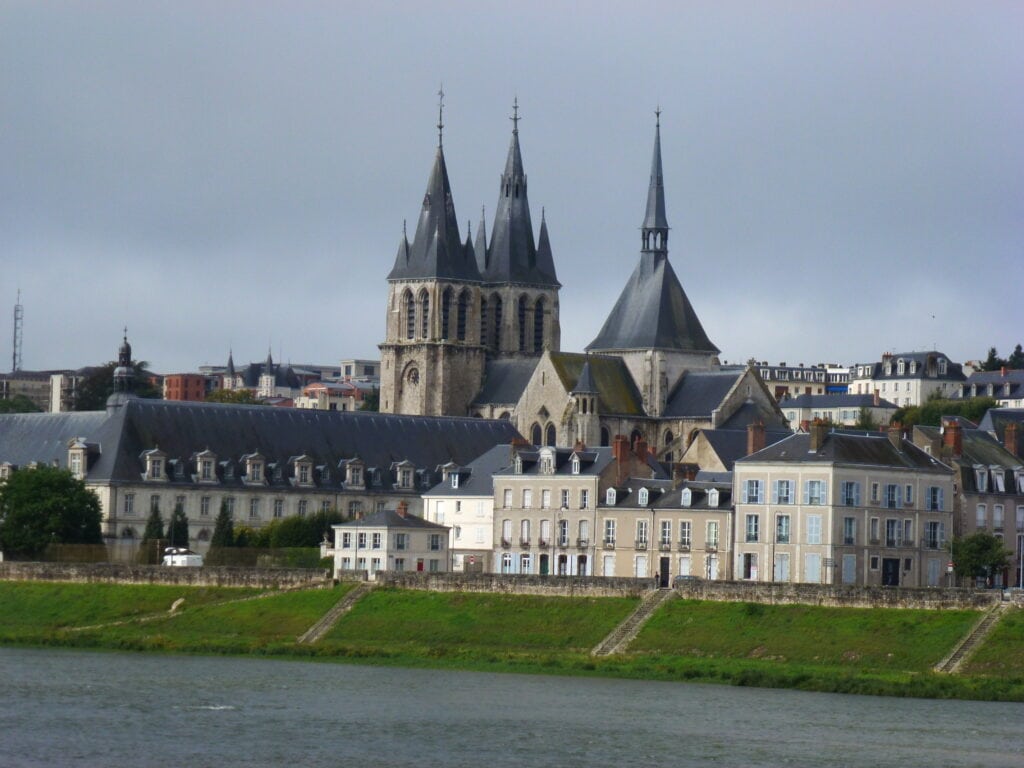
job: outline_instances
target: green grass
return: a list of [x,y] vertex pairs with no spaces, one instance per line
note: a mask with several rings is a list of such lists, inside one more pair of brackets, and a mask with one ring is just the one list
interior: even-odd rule
[[1014,608],[1007,611],[980,647],[967,661],[961,670],[962,674],[975,675],[1007,676],[1024,678],[1024,608]]
[[578,598],[466,593],[443,593],[378,589],[364,597],[321,642],[324,646],[372,648],[391,652],[426,651],[437,654],[439,649],[477,649],[531,651],[587,651],[595,645],[636,607],[638,600],[626,598]]
[[24,642],[68,628],[87,626],[140,617],[168,611],[176,600],[184,598],[183,607],[191,607],[258,594],[256,589],[182,587],[176,586],[23,582],[0,582],[0,642]]
[[674,600],[666,604],[643,628],[631,647],[630,651],[708,658],[751,659],[802,665],[821,665],[864,670],[918,672],[927,671],[942,658],[979,618],[978,611],[941,611],[894,609],[845,609],[798,605],[771,605]]

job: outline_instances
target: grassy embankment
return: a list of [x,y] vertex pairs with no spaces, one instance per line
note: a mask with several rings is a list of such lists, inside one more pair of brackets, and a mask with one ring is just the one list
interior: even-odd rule
[[[379,589],[367,595],[316,646],[298,646],[294,640],[340,598],[349,587],[281,593],[256,600],[244,600],[253,590],[206,590],[172,587],[0,583],[0,643],[208,653],[257,654],[394,665],[692,681],[902,696],[1024,700],[1024,611],[1011,611],[961,676],[936,675],[929,670],[980,617],[973,611],[874,610],[670,601],[651,619],[625,655],[590,658],[588,651],[634,608],[636,600],[439,593]],[[171,603],[180,596],[186,599],[175,617],[165,615]]]

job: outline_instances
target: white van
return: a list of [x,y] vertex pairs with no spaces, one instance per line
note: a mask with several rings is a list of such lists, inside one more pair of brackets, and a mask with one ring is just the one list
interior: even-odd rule
[[164,551],[163,561],[162,564],[166,566],[189,567],[199,567],[203,565],[203,556],[184,548],[167,547]]

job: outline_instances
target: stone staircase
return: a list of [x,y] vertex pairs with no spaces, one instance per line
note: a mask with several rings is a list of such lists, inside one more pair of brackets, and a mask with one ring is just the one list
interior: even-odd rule
[[675,590],[668,588],[663,588],[651,592],[646,595],[634,612],[613,629],[591,652],[591,656],[606,656],[623,651],[636,636],[641,628],[656,610],[666,601],[676,596]]
[[1000,602],[988,611],[983,617],[949,655],[937,664],[933,669],[937,672],[952,674],[956,674],[963,663],[992,630],[1001,618],[1009,604]]
[[345,595],[312,626],[307,631],[297,638],[298,644],[311,644],[316,642],[328,632],[340,619],[346,613],[364,596],[370,592],[377,584],[369,582],[363,582]]

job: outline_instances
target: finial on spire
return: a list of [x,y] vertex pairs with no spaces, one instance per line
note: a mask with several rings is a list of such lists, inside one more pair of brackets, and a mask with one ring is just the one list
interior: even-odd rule
[[443,147],[443,108],[444,104],[443,100],[444,98],[443,83],[442,83],[437,94],[439,98],[439,115],[437,127],[439,134],[439,148]]
[[660,129],[660,115],[662,111],[660,108],[660,101],[655,110],[656,120],[656,127]]
[[407,220],[403,218],[403,238],[407,240]]
[[514,97],[513,112],[513,116],[509,118],[513,123],[513,133],[517,135],[518,133],[518,122],[520,119],[518,115],[518,100],[517,95]]

